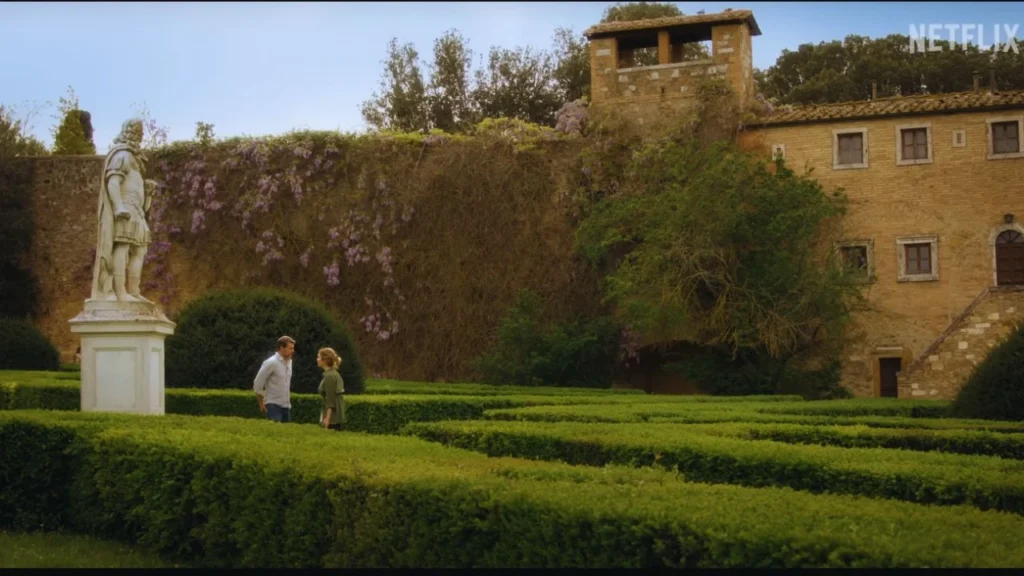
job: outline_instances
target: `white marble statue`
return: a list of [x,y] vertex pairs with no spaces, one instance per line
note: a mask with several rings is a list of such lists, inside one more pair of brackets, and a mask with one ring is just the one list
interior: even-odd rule
[[121,131],[107,155],[104,165],[98,203],[98,238],[92,288],[91,300],[152,303],[139,293],[143,263],[151,238],[147,217],[156,183],[144,178],[146,157],[140,151],[144,125],[140,119],[130,119],[123,124]]

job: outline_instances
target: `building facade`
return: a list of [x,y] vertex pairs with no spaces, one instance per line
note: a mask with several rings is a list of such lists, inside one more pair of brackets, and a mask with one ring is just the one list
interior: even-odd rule
[[[952,398],[972,369],[1024,316],[1024,185],[1024,91],[1002,92],[976,84],[974,92],[901,97],[777,110],[743,132],[740,145],[782,158],[797,174],[811,172],[827,189],[842,187],[852,203],[844,224],[844,240],[835,247],[846,261],[863,272],[868,306],[855,314],[843,355],[843,385],[859,396]],[[727,13],[604,25],[590,29],[594,106],[614,106],[632,114],[665,113],[693,102],[685,82],[663,71],[705,68],[705,73],[724,74],[743,103],[754,95],[751,37],[761,34],[750,11],[733,11]],[[640,33],[658,38],[660,60],[657,66],[615,69],[621,53],[639,41],[620,39]],[[665,62],[665,53],[675,54],[673,39],[701,39],[712,38],[712,60],[701,64]]]

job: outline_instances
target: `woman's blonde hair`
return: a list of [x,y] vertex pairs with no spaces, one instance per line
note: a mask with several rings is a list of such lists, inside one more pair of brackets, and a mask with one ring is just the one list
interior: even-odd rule
[[321,348],[318,352],[318,357],[324,361],[329,367],[337,368],[341,364],[342,360],[338,354],[331,348]]

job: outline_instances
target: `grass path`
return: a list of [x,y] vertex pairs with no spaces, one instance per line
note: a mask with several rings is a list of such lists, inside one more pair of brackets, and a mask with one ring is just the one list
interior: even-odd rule
[[11,568],[146,568],[179,567],[154,555],[124,544],[74,534],[56,533],[16,533],[0,531],[0,569]]

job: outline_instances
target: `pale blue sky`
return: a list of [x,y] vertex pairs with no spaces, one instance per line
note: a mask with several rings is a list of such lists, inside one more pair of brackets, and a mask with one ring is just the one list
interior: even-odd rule
[[[135,103],[145,103],[158,123],[168,128],[171,140],[192,138],[196,121],[213,122],[217,136],[278,134],[294,129],[364,130],[359,105],[377,88],[388,39],[414,43],[426,62],[434,39],[451,27],[463,32],[478,59],[492,45],[549,47],[555,27],[570,27],[579,32],[598,21],[608,2],[433,3],[396,2],[350,3],[87,3],[0,3],[0,103],[27,111],[27,104],[48,101],[54,105],[34,117],[32,131],[49,144],[56,102],[72,84],[83,108],[92,113],[97,148],[103,153]],[[799,44],[840,39],[852,33],[876,37],[893,33],[908,34],[911,24],[977,23],[989,33],[995,26],[1024,24],[1024,5],[1017,3],[896,3],[678,2],[683,13],[714,12],[728,8],[753,10],[763,34],[754,40],[754,65],[762,69],[772,64],[784,48],[796,48]]]

